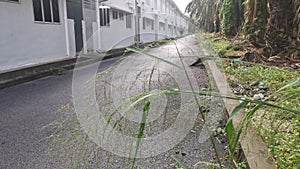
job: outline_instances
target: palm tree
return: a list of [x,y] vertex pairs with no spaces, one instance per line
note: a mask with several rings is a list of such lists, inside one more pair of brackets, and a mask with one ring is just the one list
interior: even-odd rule
[[299,50],[300,42],[300,0],[193,0],[187,5],[186,11],[198,26],[209,32],[217,31],[221,30],[227,36],[234,36],[240,29],[242,27],[250,42],[259,48],[269,48],[270,56],[278,53],[286,49],[287,46],[292,46]]
[[245,14],[244,12],[245,18],[244,31],[248,36],[249,40],[257,47],[261,47],[265,45],[265,39],[267,31],[268,21],[269,15],[268,0],[259,0],[261,1],[255,0],[246,0],[245,5]]
[[244,9],[243,4],[244,0],[224,0],[221,10],[220,17],[222,24],[222,29],[223,33],[227,36],[234,36],[241,28],[244,22],[244,15],[243,17]]
[[202,28],[203,28],[207,31],[211,32],[215,31],[218,32],[220,24],[219,23],[219,12],[222,2],[222,0],[192,0],[188,5],[186,9],[186,11],[195,22],[196,23]]
[[294,28],[295,32],[292,33],[294,33],[293,35],[297,40],[298,44],[300,44],[300,0],[292,0],[292,2],[294,6],[294,16],[293,14],[294,18]]
[[242,25],[243,21],[243,8],[242,6],[243,0],[192,0],[188,5],[185,12],[189,13],[191,18],[195,20],[195,22],[199,24],[199,26],[207,31],[211,32],[216,31],[214,32],[219,32],[220,28],[220,21],[222,24],[222,32],[226,35],[230,36],[235,34],[240,26]]

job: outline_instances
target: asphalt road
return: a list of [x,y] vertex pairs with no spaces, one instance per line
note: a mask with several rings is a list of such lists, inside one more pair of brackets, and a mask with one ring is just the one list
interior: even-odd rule
[[[48,150],[50,142],[44,139],[50,135],[53,130],[49,129],[42,130],[42,128],[57,118],[56,113],[63,106],[69,104],[73,105],[73,96],[72,92],[73,82],[73,72],[66,72],[65,74],[57,76],[52,76],[0,90],[0,169],[54,169],[67,168],[68,161],[62,161],[48,156]],[[156,156],[137,161],[136,168],[174,168],[176,164],[170,156],[175,155],[191,166],[199,161],[208,161],[216,159],[210,143],[206,142],[202,144],[198,143],[198,137],[201,132],[203,125],[197,116],[195,120],[195,125],[192,131],[187,133],[185,138],[174,147],[167,151]],[[128,67],[135,68],[142,64],[149,64],[149,62],[136,54],[133,54],[125,58],[121,58],[121,66],[115,68],[111,76],[105,78],[109,78],[110,82],[119,83],[126,81],[121,71],[124,66],[124,62]],[[193,63],[199,53],[191,50],[191,46],[195,45],[193,39],[186,38],[178,47],[183,57],[187,59],[188,64]],[[176,55],[177,51],[173,44],[167,44],[154,49],[150,49],[148,53],[164,56],[165,60],[172,60]],[[105,158],[102,159],[108,163],[98,168],[122,168],[131,164],[127,159],[112,155],[109,161]],[[206,71],[201,67],[190,68],[200,89],[207,87],[208,81]],[[120,57],[102,61],[98,69],[98,72],[105,70],[118,61],[120,61]],[[141,74],[137,75],[136,69],[129,69],[125,74],[134,74],[127,79],[135,82]],[[227,142],[223,138],[219,138],[217,146],[222,155]],[[101,86],[97,91],[97,96],[103,99],[105,94],[112,95],[115,93],[106,93],[106,89]],[[138,84],[131,83],[130,89],[134,89],[132,94],[136,94],[140,91],[137,86],[143,86],[142,82]],[[166,83],[170,82],[169,86],[176,88],[181,86],[173,85],[172,76],[170,79],[166,78],[161,82]],[[151,74],[151,66],[145,68],[145,76]],[[168,127],[161,124],[165,122],[158,122],[158,130]],[[167,68],[163,70],[168,73],[175,70]],[[102,77],[96,79],[96,83],[101,83]],[[122,93],[119,93],[120,98],[114,101],[118,103],[121,99]],[[153,91],[158,84],[152,83]],[[167,108],[177,105],[173,105],[168,102]],[[89,67],[84,67],[82,72],[91,68]],[[153,75],[153,78],[159,79],[159,75]],[[149,131],[149,135],[153,134],[154,131]],[[78,76],[85,76],[83,72]],[[207,168],[202,165],[198,168]],[[117,93],[123,91],[119,89]],[[169,120],[165,118],[163,121]],[[154,61],[153,64],[158,64]]]
[[[43,127],[55,120],[55,114],[62,106],[72,102],[72,72],[65,72],[67,73],[59,76],[52,76],[26,83],[0,90],[0,169],[43,169],[64,168],[67,166],[62,166],[48,157],[48,152],[49,142],[45,141],[45,138],[49,136],[52,131],[42,130]],[[102,61],[99,71],[105,69],[119,59],[118,57],[113,59]]]

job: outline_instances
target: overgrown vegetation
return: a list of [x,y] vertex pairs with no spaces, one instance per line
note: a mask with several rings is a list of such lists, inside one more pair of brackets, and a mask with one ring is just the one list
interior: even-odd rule
[[[113,101],[106,98],[109,94],[109,90],[105,92],[104,96],[98,96],[101,100],[98,105],[104,112],[108,112],[107,117],[107,122],[123,133],[135,136],[137,135],[135,151],[134,155],[129,163],[124,165],[124,168],[133,168],[135,163],[140,141],[149,126],[145,124],[150,106],[149,98],[155,96],[159,97],[165,94],[170,95],[187,94],[195,97],[196,104],[199,108],[199,113],[203,116],[202,120],[206,120],[198,100],[199,96],[226,98],[244,102],[236,108],[232,114],[234,115],[239,112],[242,108],[248,108],[249,112],[244,122],[246,123],[249,119],[256,119],[257,115],[263,116],[262,120],[256,121],[259,131],[265,138],[266,142],[273,146],[269,148],[271,152],[277,155],[276,159],[280,160],[279,167],[294,166],[297,164],[298,153],[297,146],[298,139],[291,139],[295,136],[299,136],[298,128],[292,129],[300,120],[291,120],[298,116],[300,109],[296,106],[299,101],[297,93],[299,93],[299,82],[297,86],[292,83],[284,88],[288,90],[283,90],[272,97],[277,99],[269,102],[262,100],[255,100],[248,96],[227,96],[211,91],[183,91],[176,89],[160,89],[154,93],[150,93],[145,91],[122,101],[117,108],[111,107]],[[69,109],[64,109],[61,121],[55,122],[51,125],[57,129],[50,137],[54,142],[52,150],[60,153],[62,149],[69,151],[67,154],[59,153],[67,159],[71,159],[71,168],[97,168],[101,154],[106,154],[108,162],[112,154],[108,152],[103,152],[96,144],[92,142],[82,129],[75,115],[69,115],[67,111],[74,111]],[[249,80],[255,77],[256,81],[261,74],[261,81],[265,81],[263,74],[274,81],[266,84],[271,91],[278,91],[279,88],[289,83],[290,80],[297,76],[297,73],[286,77],[286,81],[282,81],[282,78],[285,74],[276,73],[278,80],[283,82],[278,84],[272,77],[264,72],[271,71],[264,67],[256,69],[249,69],[249,65],[242,65],[234,64],[235,68],[231,70],[229,68],[225,71],[232,74],[239,73],[234,71],[255,70],[256,73],[251,73],[254,75],[241,76],[246,79],[239,80]],[[140,125],[134,125],[134,127],[129,127],[128,122],[124,121],[124,118],[120,117],[112,118],[120,111],[125,111],[125,113],[130,113],[132,108],[143,107],[143,117]],[[236,134],[230,126],[232,117],[230,117],[226,128],[229,139],[231,159],[234,160],[233,156],[237,146],[242,128]],[[163,62],[177,69],[176,70],[186,72],[185,67],[181,64],[176,64],[157,56],[152,55],[140,49],[130,49],[128,50],[146,55],[158,61]],[[221,160],[215,147],[214,148],[217,159],[214,163],[204,162],[207,166],[212,168],[217,166],[221,168],[226,168]],[[280,131],[287,131],[283,122],[287,122],[294,125],[287,125],[290,135],[286,139],[282,139],[283,134],[286,137],[285,132],[277,132]],[[173,157],[176,162],[183,168],[188,168],[178,158]],[[97,76],[111,76],[109,68],[106,72],[102,72]],[[222,41],[213,47],[215,49],[225,46]],[[234,162],[236,168],[242,167],[244,163],[238,163]],[[272,117],[271,114],[279,118],[270,120],[264,117]],[[213,145],[216,143],[212,135],[209,139]],[[259,113],[268,111],[273,112],[281,112],[281,116],[279,113]],[[274,129],[273,124],[277,125],[276,130],[268,130],[269,128]],[[147,81],[144,84],[150,84],[151,78]],[[289,102],[285,101],[292,98],[297,98]],[[279,100],[278,95],[285,95]],[[96,85],[106,84],[110,82],[104,82]],[[197,111],[195,110],[190,110],[186,108],[187,111]],[[276,122],[285,119],[279,123]],[[274,135],[278,135],[275,137],[270,137]],[[279,142],[283,140],[284,144]],[[242,82],[237,83],[242,84]],[[289,144],[284,143],[289,142]]]
[[257,44],[264,44],[264,40],[266,35],[267,28],[266,27],[268,23],[269,14],[268,11],[268,0],[263,0],[255,2],[255,0],[249,0],[245,2],[245,15],[244,13],[245,19],[245,23],[244,30],[247,35],[248,35],[248,39],[254,43],[257,42]]
[[[300,115],[292,114],[276,109],[265,107],[257,112],[252,118],[251,120],[259,133],[267,144],[271,153],[273,154],[278,168],[288,168],[292,169],[298,167],[300,156]],[[295,79],[300,77],[298,73],[276,68],[261,66],[263,65],[257,65],[237,63],[233,63],[232,65],[225,64],[225,70],[231,83],[232,88],[236,85],[242,86],[242,88],[246,88],[253,82],[257,81],[264,82],[268,89],[267,93],[263,95],[271,95]],[[279,92],[270,99],[277,105],[300,111],[299,105],[300,101],[299,93],[300,91],[300,83],[297,83],[295,86]],[[238,93],[243,94],[247,93]]]
[[[294,67],[300,70],[300,28],[299,24],[300,20],[299,14],[300,10],[300,0],[289,0],[285,1],[279,0],[214,0],[210,1],[206,0],[194,0],[187,6],[186,11],[194,21],[199,28],[207,32],[222,32],[227,37],[235,39],[236,37],[243,38],[251,43],[257,50],[250,51],[262,58],[262,62],[266,62],[271,57],[270,62],[276,62],[273,64],[281,63],[281,64],[293,62],[297,63]],[[221,26],[219,24],[221,20]]]
[[221,10],[220,17],[223,31],[226,36],[234,36],[236,32],[236,27],[235,14],[234,10],[235,6],[234,1],[230,0],[224,0]]
[[[300,89],[300,84],[299,82],[300,76],[298,72],[288,70],[281,68],[267,66],[260,64],[255,64],[247,62],[241,62],[240,59],[224,59],[219,62],[219,64],[228,76],[227,79],[231,86],[234,93],[239,96],[244,97],[250,97],[261,100],[268,100],[279,106],[298,111],[300,111],[299,107],[300,99],[299,95]],[[249,118],[252,124],[256,127],[257,131],[266,143],[278,168],[297,168],[300,162],[300,115],[269,107],[262,106],[262,107],[254,112]],[[198,37],[203,40],[205,35],[208,39],[207,46],[211,46],[219,55],[221,50],[225,53],[230,52],[230,41],[225,39],[219,40],[219,36],[217,41],[213,40],[217,38],[210,34],[202,34]],[[248,104],[247,102],[243,102],[240,106],[247,112],[250,112],[258,105],[254,104]],[[295,78],[299,80],[294,82]],[[258,96],[262,98],[254,98]]]

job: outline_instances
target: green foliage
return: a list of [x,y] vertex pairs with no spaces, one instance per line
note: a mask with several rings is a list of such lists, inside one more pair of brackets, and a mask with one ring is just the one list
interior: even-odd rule
[[[278,168],[288,168],[292,169],[297,167],[300,157],[300,135],[299,137],[300,129],[300,116],[296,114],[290,114],[283,110],[266,107],[262,107],[262,109],[258,110],[256,114],[253,114],[252,121],[258,132],[262,137],[268,146],[270,151],[274,156]],[[231,79],[233,78],[241,85],[245,85],[256,80],[264,81],[268,87],[270,93],[273,95],[269,98],[279,106],[288,108],[300,111],[299,105],[300,101],[299,92],[300,94],[300,86],[299,81],[293,81],[293,79],[300,77],[298,73],[276,68],[262,66],[260,65],[251,65],[251,69],[245,69],[245,63],[240,65],[230,66],[226,66],[225,71]]]
[[[300,45],[300,40],[299,36],[300,32],[300,19],[299,15],[300,9],[300,0],[290,0],[286,1],[280,0],[273,1],[267,0],[192,0],[190,4],[187,6],[186,11],[199,27],[208,32],[213,32],[213,30],[219,30],[219,21],[221,21],[222,32],[228,37],[233,36],[243,27],[243,31],[249,40],[257,47],[269,47],[273,48],[274,55],[286,49],[285,46],[291,46],[296,49]],[[268,42],[266,46],[266,41]]]
[[143,111],[142,121],[141,122],[136,143],[136,148],[133,160],[132,167],[130,168],[134,169],[135,165],[135,164],[137,157],[138,152],[140,143],[144,133],[145,128],[148,115],[150,108],[150,102],[148,101],[145,105]]
[[259,1],[253,0],[248,0],[244,2],[245,9],[245,13],[244,15],[245,19],[244,30],[246,34],[250,35],[250,39],[256,38],[260,40],[264,40],[267,27],[268,20],[269,16],[268,9],[268,0],[263,0]]
[[57,75],[64,75],[65,74],[67,70],[63,68],[61,68],[57,70]]
[[222,0],[193,0],[187,5],[186,10],[186,11],[190,16],[190,17],[198,26],[206,31],[210,32],[214,31],[219,30],[219,25],[218,11],[219,11],[222,4]]
[[237,106],[235,108],[232,112],[227,122],[225,130],[226,130],[227,135],[229,143],[230,151],[231,155],[233,155],[238,145],[239,138],[242,130],[242,128],[240,127],[235,134],[234,130],[235,131],[232,120],[233,120],[234,115],[235,116],[245,108],[249,103],[248,101],[244,101]]
[[213,45],[212,43],[213,47],[213,48],[216,52],[216,53],[224,55],[227,51],[226,48],[230,46],[231,42],[225,39],[219,39],[221,40],[214,41]]
[[299,15],[300,11],[300,1],[298,0],[292,0],[292,1],[294,8],[293,10],[295,14],[294,17],[294,26],[293,24],[294,30],[293,32],[294,36],[293,34],[294,38],[296,38],[297,40],[299,44],[300,42],[300,38],[299,38],[297,39],[297,36],[299,37],[300,34],[300,19]]
[[[300,115],[296,113],[288,113],[285,110],[262,106],[261,108],[254,111],[252,107],[259,104],[248,103],[245,101],[238,106],[233,111],[228,121],[226,129],[228,139],[229,139],[231,154],[236,147],[236,141],[240,127],[235,132],[230,119],[242,110],[241,109],[246,110],[247,114],[256,127],[258,132],[262,137],[268,146],[270,151],[274,156],[278,168],[296,168],[299,162],[300,156],[300,135],[299,137],[300,129]],[[232,62],[224,61],[223,64],[225,72],[228,76],[229,82],[234,80],[236,84],[243,86],[255,81],[263,81],[268,88],[268,93],[274,96],[268,99],[273,103],[279,106],[295,110],[299,112],[300,110],[299,106],[300,100],[299,94],[300,92],[300,86],[299,81],[300,75],[296,72],[286,70],[281,68],[267,67],[262,65],[247,63]],[[217,51],[223,48],[223,46],[218,44],[220,42],[209,39],[214,50]],[[298,81],[294,81],[293,79],[298,79]]]
[[222,28],[223,31],[226,36],[234,36],[236,33],[236,19],[234,9],[235,5],[234,0],[224,0],[220,15],[221,20]]

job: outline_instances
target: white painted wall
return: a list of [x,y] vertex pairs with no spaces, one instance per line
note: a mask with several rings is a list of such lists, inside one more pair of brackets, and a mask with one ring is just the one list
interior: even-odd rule
[[[106,51],[115,48],[120,48],[130,46],[134,44],[135,27],[134,23],[135,23],[133,11],[134,11],[134,0],[109,0],[104,2],[101,4],[110,7],[110,26],[106,26],[100,27],[101,46],[101,50]],[[124,18],[123,20],[117,19],[113,19],[112,9],[113,10],[117,10],[123,13],[124,14]],[[131,28],[126,28],[126,15],[130,15],[132,24]]]
[[119,9],[125,11],[132,13],[134,9],[135,5],[134,7],[134,3],[135,1],[133,0],[109,0],[101,3],[104,5],[110,6],[110,7]]
[[101,50],[107,51],[107,50],[115,48],[120,48],[130,46],[134,44],[134,19],[133,14],[129,14],[131,18],[132,24],[131,28],[126,28],[126,17],[124,13],[124,20],[116,19],[115,21],[112,16],[112,10],[110,10],[110,26],[103,26],[100,28],[101,46]]
[[[64,20],[65,16],[65,0],[59,0],[60,24],[52,24],[38,23],[34,22],[34,18],[32,0],[20,0],[20,3],[12,3],[0,1],[0,20],[1,24],[0,31],[0,71],[6,71],[11,69],[54,61],[74,56],[76,55],[75,49],[74,20]],[[172,0],[138,0],[142,13],[140,24],[141,42],[147,42],[159,39],[164,39],[170,37],[178,36],[180,27],[185,29],[184,33],[188,33],[188,23],[182,13],[173,11],[178,10]],[[135,15],[135,0],[109,0],[100,4],[108,6],[112,9],[117,9],[124,12],[124,20],[113,20],[112,15],[112,10],[110,10],[110,27],[100,27],[101,50],[105,51],[114,48],[119,48],[129,46],[134,44],[135,26],[134,13]],[[88,51],[98,49],[99,43],[97,33],[95,37],[97,30],[97,20],[96,11],[92,9],[84,8],[83,11],[85,27],[86,45]],[[154,20],[154,30],[151,29],[151,25],[147,25],[143,30],[143,17]],[[132,28],[126,28],[126,20],[125,13],[130,13],[132,18]],[[159,26],[160,22],[165,24],[165,29]],[[67,39],[69,46],[69,50],[67,50]]]
[[[147,42],[154,41],[155,39],[155,27],[156,29],[155,20],[151,17],[152,18],[143,17],[141,25],[142,25],[141,28],[141,41],[145,43]],[[144,26],[143,24],[144,20],[146,22]],[[153,27],[152,25],[153,23]]]
[[0,31],[0,71],[4,71],[10,69],[19,68],[19,67],[48,62],[68,57],[66,53],[66,44],[64,19],[63,5],[62,1],[59,0],[60,24],[43,24],[34,22],[33,6],[31,0],[20,0],[20,3],[12,3],[0,1],[0,20],[1,24]]
[[70,54],[71,56],[75,56],[76,54],[76,49],[75,34],[74,20],[72,19],[67,19],[68,27],[68,32],[69,48]]
[[[176,6],[173,0],[158,0],[155,2],[157,0],[138,0],[138,5],[141,6],[141,14],[140,25],[141,41],[145,43],[151,41],[158,39],[163,39],[180,35],[180,28],[187,29],[186,23],[180,21],[185,19],[183,15]],[[100,27],[101,37],[101,50],[107,50],[113,48],[117,48],[126,46],[131,45],[135,42],[133,40],[135,29],[134,31],[135,26],[133,25],[131,29],[126,29],[125,25],[126,21],[124,19],[124,23],[121,21],[112,19],[112,9],[117,9],[124,11],[131,12],[132,14],[132,25],[135,24],[134,19],[135,8],[134,4],[135,0],[109,0],[102,3],[102,5],[108,6],[111,8],[110,12],[111,24],[109,27]],[[143,18],[146,18],[154,20],[154,29],[152,30],[150,25],[146,25],[146,29],[143,29]],[[165,30],[159,28],[159,22],[165,23]],[[157,2],[157,7],[155,5]],[[177,10],[177,12],[174,11]]]

